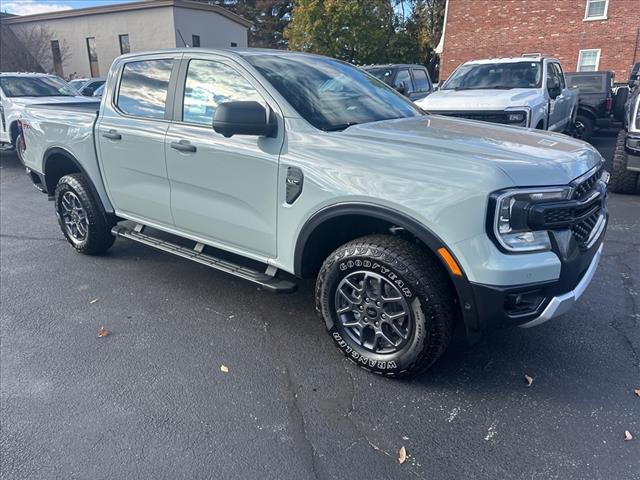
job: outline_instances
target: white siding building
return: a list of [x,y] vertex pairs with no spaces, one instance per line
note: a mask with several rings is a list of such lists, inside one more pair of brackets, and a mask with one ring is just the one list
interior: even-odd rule
[[247,47],[248,28],[252,25],[249,21],[219,6],[182,0],[150,0],[146,1],[62,11],[42,14],[4,18],[3,23],[15,31],[43,26],[52,34],[50,65],[42,65],[64,77],[97,77],[106,75],[113,60],[122,53],[159,49],[189,46],[214,47]]

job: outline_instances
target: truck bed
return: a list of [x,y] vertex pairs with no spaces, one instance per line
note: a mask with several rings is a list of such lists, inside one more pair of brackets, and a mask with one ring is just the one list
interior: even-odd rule
[[42,104],[33,104],[29,105],[29,108],[36,109],[43,109],[70,112],[84,112],[97,114],[100,107],[100,100],[96,100],[95,102],[74,102],[51,104],[44,103]]

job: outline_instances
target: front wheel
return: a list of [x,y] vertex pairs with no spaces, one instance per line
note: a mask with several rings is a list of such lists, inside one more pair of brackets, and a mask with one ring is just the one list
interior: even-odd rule
[[88,178],[82,174],[73,174],[64,176],[59,180],[55,192],[55,205],[59,223],[63,233],[70,244],[79,252],[85,254],[98,254],[104,252],[113,245],[115,238],[111,233],[112,224],[103,215],[96,200],[92,195]]
[[25,144],[24,138],[22,133],[21,133],[16,137],[15,144],[15,148],[16,154],[19,160],[24,167],[25,164],[23,154],[26,145]]
[[639,176],[638,172],[632,171],[627,169],[628,161],[628,157],[625,148],[626,134],[626,130],[621,130],[618,135],[613,160],[609,186],[610,190],[616,193],[632,194],[636,192]]
[[415,245],[399,238],[387,235],[371,235],[350,242],[338,248],[325,260],[316,283],[316,304],[325,321],[329,333],[337,346],[351,361],[368,370],[391,377],[407,376],[426,370],[443,354],[450,342],[456,311],[455,296],[447,276],[438,263]]

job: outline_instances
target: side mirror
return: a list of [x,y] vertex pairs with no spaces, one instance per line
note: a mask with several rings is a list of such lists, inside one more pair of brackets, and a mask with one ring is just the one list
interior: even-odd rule
[[405,94],[406,88],[405,82],[401,80],[400,84],[399,84],[395,87],[396,91],[402,94]]
[[640,85],[640,79],[635,78],[637,79],[632,79],[629,81],[629,85],[630,89],[632,89]]
[[547,83],[547,87],[549,95],[552,99],[554,99],[558,97],[561,93],[561,88],[559,82],[555,79],[548,79]]
[[217,107],[213,120],[213,127],[214,131],[228,138],[234,135],[246,135],[272,137],[276,135],[277,131],[277,122],[274,115],[259,103],[255,101],[234,101],[222,103]]

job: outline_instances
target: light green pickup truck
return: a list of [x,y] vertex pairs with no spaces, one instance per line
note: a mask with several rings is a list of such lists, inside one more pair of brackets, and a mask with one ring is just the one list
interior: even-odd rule
[[180,49],[120,56],[111,67],[100,105],[29,106],[20,122],[25,141],[23,157],[35,186],[52,197],[63,233],[78,252],[95,255],[108,249],[117,237],[127,238],[201,263],[248,280],[276,293],[294,291],[296,277],[316,279],[316,305],[335,344],[354,362],[374,372],[397,378],[429,368],[444,353],[456,328],[472,342],[484,331],[510,326],[532,327],[566,312],[588,287],[600,259],[607,220],[607,177],[600,154],[588,144],[563,135],[426,114],[388,86],[354,66],[324,57],[283,51]]

